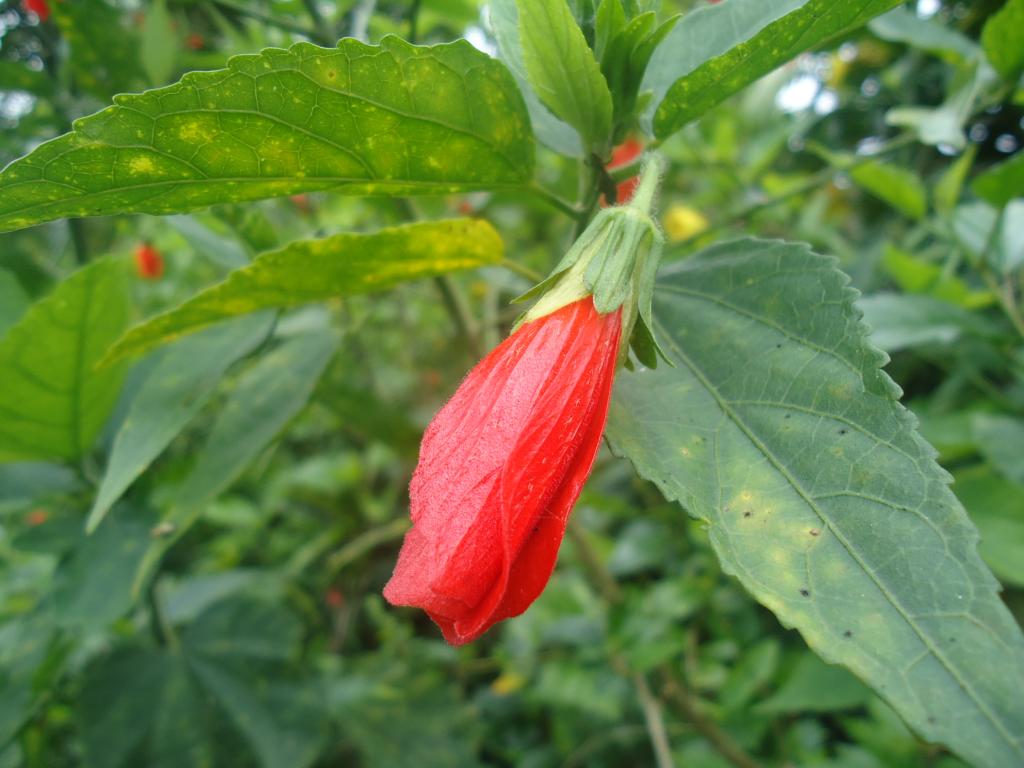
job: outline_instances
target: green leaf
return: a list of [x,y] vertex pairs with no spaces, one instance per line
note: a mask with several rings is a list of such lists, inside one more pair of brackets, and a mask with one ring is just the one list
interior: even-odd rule
[[922,219],[927,212],[927,194],[923,183],[919,177],[909,169],[878,161],[871,161],[853,167],[849,172],[850,177],[856,184],[910,218],[918,220]]
[[[281,665],[253,664],[246,656],[233,653],[235,640],[267,633],[260,619],[293,625],[295,640],[302,629],[295,617],[281,605],[267,603],[253,611],[252,602],[228,600],[212,605],[186,632],[181,646],[170,651],[121,649],[92,663],[87,670],[78,709],[87,768],[117,768],[140,765],[173,768],[219,765],[252,765],[245,747],[247,742],[264,768],[302,768],[315,760],[326,734],[325,708],[321,691],[314,681],[286,677]],[[190,640],[198,631],[205,639],[197,646]],[[232,617],[244,620],[238,627],[230,623]],[[234,728],[246,741],[238,741]],[[231,750],[243,749],[243,756]],[[218,650],[211,656],[211,645]]]
[[948,275],[943,265],[931,262],[887,243],[883,249],[882,265],[886,271],[905,292],[919,294],[926,294],[967,309],[989,306],[995,300],[990,292],[982,290],[972,290],[958,275]]
[[78,271],[26,311],[22,317],[0,340],[0,461],[43,459],[75,459],[88,451],[116,401],[126,368],[121,364],[97,371],[94,365],[127,325],[129,309],[124,266],[106,258]]
[[995,69],[1007,80],[1014,80],[1024,69],[1024,0],[1008,0],[1000,10],[988,18],[982,31],[981,40],[985,53]]
[[189,211],[217,204],[321,190],[358,194],[439,193],[520,185],[531,178],[534,148],[525,106],[507,69],[464,41],[421,48],[390,36],[374,47],[346,38],[333,50],[306,43],[231,58],[226,69],[186,74],[178,84],[140,94],[116,96],[115,105],[75,123],[74,132],[48,142],[0,173],[0,232],[62,217],[132,213],[164,214]]
[[117,768],[123,764],[143,741],[156,718],[159,709],[154,706],[172,674],[184,670],[175,670],[172,660],[154,652],[132,649],[101,658],[89,665],[82,680],[81,697],[76,708],[84,752],[84,764],[89,768]]
[[871,330],[871,340],[874,345],[888,352],[929,344],[949,344],[966,335],[985,336],[998,336],[999,329],[982,316],[974,314],[946,301],[928,296],[884,292],[862,297],[857,303],[864,315],[864,321]]
[[132,586],[133,594],[139,594],[167,549],[195,523],[205,504],[230,486],[293,418],[304,408],[327,364],[335,353],[339,340],[333,331],[316,331],[295,336],[262,356],[241,374],[220,410],[203,445],[196,452],[194,466],[173,492],[173,506],[161,519],[160,527],[169,530],[166,535],[154,541],[139,562]]
[[1004,582],[1024,588],[1024,559],[1019,555],[1024,549],[1024,486],[1013,482],[1001,476],[984,464],[956,471],[953,488],[981,532],[980,553],[993,570]]
[[497,44],[501,60],[507,65],[517,83],[525,101],[536,138],[551,149],[564,155],[578,157],[583,155],[580,138],[574,128],[557,118],[543,105],[530,85],[520,41],[516,0],[491,0],[488,4],[490,24]]
[[940,56],[952,63],[962,63],[976,58],[981,53],[978,45],[961,33],[933,19],[924,19],[902,5],[872,20],[868,26],[875,35],[887,41],[903,43]]
[[484,220],[467,218],[454,220],[415,223],[364,234],[344,233],[321,239],[294,242],[281,249],[257,257],[250,265],[231,272],[225,281],[203,291],[180,306],[131,328],[111,349],[104,363],[138,354],[203,327],[235,316],[271,308],[285,308],[344,296],[386,290],[406,281],[500,262],[504,246],[496,230]]
[[828,665],[812,654],[804,653],[781,687],[771,696],[755,705],[754,712],[776,714],[818,712],[830,712],[863,706],[871,696],[870,691],[856,678],[840,667]]
[[193,508],[212,498],[229,486],[276,435],[305,405],[317,381],[336,350],[339,340],[335,332],[309,332],[288,340],[274,350],[264,355],[242,375],[216,419],[206,442],[197,453],[193,470],[184,480],[176,495],[176,503],[182,507]]
[[719,245],[662,272],[655,305],[659,336],[677,366],[619,373],[606,433],[617,453],[630,458],[639,472],[708,526],[711,543],[726,568],[786,625],[797,628],[813,650],[829,662],[842,664],[881,694],[925,740],[944,742],[970,762],[992,768],[1019,766],[1024,758],[1024,698],[1024,637],[998,596],[998,585],[977,554],[977,533],[947,485],[949,477],[934,461],[934,450],[915,433],[913,417],[898,403],[899,390],[879,368],[886,358],[867,341],[845,276],[829,260],[800,245],[748,240]]
[[281,604],[254,598],[234,597],[217,602],[202,613],[188,629],[184,639],[191,653],[254,661],[287,661],[296,655],[304,628],[294,615]]
[[950,86],[946,100],[937,107],[921,107],[915,106],[895,107],[886,112],[886,121],[889,125],[906,127],[913,130],[920,142],[934,146],[948,145],[961,150],[968,146],[964,126],[978,108],[978,103],[983,93],[992,83],[994,75],[990,67],[981,62],[974,62],[961,68]]
[[1024,200],[1014,198],[1000,211],[980,201],[960,205],[953,212],[953,231],[958,242],[976,257],[982,258],[1001,273],[1008,274],[1024,264]]
[[1006,415],[979,413],[973,416],[971,426],[973,434],[984,456],[999,472],[1012,481],[1020,485],[1024,485],[1024,420]]
[[525,67],[531,84],[541,101],[558,117],[574,127],[580,134],[585,148],[603,155],[611,138],[612,98],[600,68],[565,0],[516,0],[519,23],[519,33]]
[[134,30],[127,27],[129,16],[103,0],[83,0],[79,2],[66,2],[49,3],[53,21],[59,30],[61,43],[70,47],[71,53],[65,60],[76,90],[82,90],[102,100],[107,100],[114,94],[131,90],[140,85],[139,64],[137,56],[138,40]]
[[164,85],[173,72],[179,43],[166,6],[166,0],[155,0],[148,5],[142,25],[140,47],[140,55],[142,66],[148,76],[150,83],[157,86]]
[[21,316],[29,305],[29,300],[16,277],[6,270],[0,270],[0,338],[2,338],[7,329],[13,325]]
[[139,560],[151,543],[151,520],[139,514],[139,510],[120,506],[92,536],[84,537],[68,561],[62,564],[56,576],[52,595],[55,618],[60,627],[79,630],[101,630],[124,614],[133,604],[132,579]]
[[191,665],[204,689],[217,700],[235,726],[245,737],[258,757],[262,768],[304,768],[315,761],[326,735],[326,725],[321,697],[313,682],[287,683],[275,680],[246,669],[235,673],[224,667],[201,658],[192,658]]
[[247,265],[250,260],[248,251],[237,238],[215,230],[205,222],[200,220],[197,215],[186,215],[167,216],[164,221],[180,234],[194,251],[221,267],[228,269],[235,269]]
[[1004,207],[1013,199],[1017,197],[1024,197],[1024,152],[1018,151],[1010,159],[989,168],[975,178],[972,184],[972,188],[975,193],[986,201],[998,208]]
[[261,313],[213,327],[192,338],[186,339],[168,349],[146,378],[141,389],[132,401],[123,423],[115,438],[105,472],[86,523],[87,532],[93,531],[114,503],[130,485],[186,426],[211,396],[224,373],[233,362],[253,350],[269,334],[273,321],[272,313]]
[[960,155],[942,174],[934,188],[934,199],[936,210],[944,216],[948,215],[959,201],[965,179],[973,164],[979,145],[971,144]]
[[897,0],[729,0],[685,16],[660,45],[650,63],[643,87],[655,90],[655,99],[667,88],[654,116],[653,124],[656,137],[665,138],[700,116],[732,94],[801,53],[824,44],[862,25],[872,18],[900,4]]

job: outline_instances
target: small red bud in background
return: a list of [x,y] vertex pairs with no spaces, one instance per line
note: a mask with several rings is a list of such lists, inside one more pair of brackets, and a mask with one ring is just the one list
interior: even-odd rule
[[[642,142],[634,137],[629,137],[613,149],[612,156],[607,166],[609,171],[635,161],[642,154],[643,148]],[[639,183],[639,174],[623,181],[617,185],[617,203],[621,205],[631,199]],[[603,197],[601,203],[603,208],[609,204]]]
[[187,35],[185,39],[185,46],[191,50],[198,51],[205,48],[205,38],[199,33],[192,32]]
[[312,205],[309,196],[306,194],[297,194],[289,197],[290,200],[295,207],[304,215],[309,215],[312,211]]
[[25,521],[28,526],[35,527],[44,524],[49,518],[49,514],[47,510],[42,508],[38,508],[29,512],[26,516]]
[[134,253],[137,272],[141,278],[153,280],[158,279],[163,275],[164,269],[164,262],[161,253],[153,246],[149,242],[144,242],[137,247]]
[[25,11],[36,15],[41,22],[47,22],[51,12],[47,0],[22,0],[22,7]]
[[465,198],[458,203],[457,209],[458,213],[464,216],[472,216],[476,213],[476,209],[470,201]]
[[327,606],[333,609],[341,608],[345,601],[344,595],[341,590],[335,587],[331,587],[325,594],[324,601]]

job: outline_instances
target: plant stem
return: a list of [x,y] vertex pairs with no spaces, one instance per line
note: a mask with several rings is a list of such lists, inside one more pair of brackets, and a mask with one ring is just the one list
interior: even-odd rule
[[637,673],[633,677],[633,681],[637,690],[648,733],[655,755],[658,768],[675,768],[664,723],[660,701],[653,695],[643,674]]
[[484,351],[481,344],[478,326],[464,295],[455,282],[449,275],[441,275],[434,278],[434,283],[440,293],[445,307],[463,338],[470,353],[477,358],[481,358]]
[[575,517],[570,517],[567,530],[592,584],[605,601],[612,605],[619,605],[623,600],[623,594],[613,575],[606,567],[593,547],[588,536],[582,526]]
[[529,267],[513,260],[508,259],[504,259],[500,265],[513,272],[523,277],[533,283],[538,283],[545,279],[543,275],[535,271]]
[[658,154],[648,154],[642,168],[640,181],[628,205],[650,216],[654,203],[654,198],[658,190],[664,165]]
[[574,242],[586,229],[597,205],[600,195],[600,178],[601,170],[587,161],[580,181],[580,203],[577,209],[579,213],[573,235]]
[[[668,670],[663,668],[665,694],[675,703],[680,711],[720,754],[737,768],[759,768],[758,764],[713,721],[705,717],[698,708],[698,702]],[[592,584],[605,601],[611,605],[620,605],[623,601],[623,594],[620,587],[593,548],[585,531],[575,518],[570,518],[567,530]],[[643,707],[650,706],[650,701],[645,702],[645,695],[657,704],[658,700],[650,692],[645,679],[635,674],[633,678]],[[612,654],[612,666],[622,674],[628,673],[628,664],[620,654]],[[656,754],[660,748],[656,742],[651,723],[648,718],[648,728]],[[645,709],[645,720],[650,716]],[[638,678],[646,690],[641,689]],[[663,765],[659,756],[659,768]],[[664,736],[664,725],[660,732]],[[660,719],[660,707],[657,714]]]
[[159,579],[154,579],[148,591],[147,596],[151,613],[151,619],[154,630],[160,640],[172,651],[177,651],[180,646],[177,636],[163,608],[163,602],[160,588],[162,583]]
[[585,213],[571,203],[546,189],[534,180],[528,185],[527,189],[558,210],[578,222]]
[[407,19],[409,27],[408,38],[408,43],[416,44],[418,39],[418,19],[421,6],[421,0],[411,0],[410,8],[408,14]]
[[324,41],[326,45],[331,45],[335,43],[334,36],[327,23],[316,4],[316,0],[303,0],[303,3],[312,22],[318,38]]
[[326,565],[326,571],[333,577],[344,568],[364,554],[379,545],[402,537],[411,524],[407,517],[400,517],[380,526],[367,530],[348,542],[328,558]]
[[674,676],[663,670],[664,681],[663,690],[666,696],[677,706],[679,710],[723,757],[737,768],[759,768],[758,764],[721,729],[714,721],[707,718],[701,713],[694,698]]

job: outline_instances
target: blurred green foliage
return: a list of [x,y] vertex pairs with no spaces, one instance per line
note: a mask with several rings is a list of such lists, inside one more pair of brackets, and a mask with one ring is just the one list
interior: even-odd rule
[[[451,649],[420,612],[391,608],[380,595],[407,524],[407,486],[423,427],[480,354],[501,339],[520,311],[507,303],[556,262],[572,237],[572,224],[535,195],[512,190],[398,200],[310,194],[157,219],[138,215],[57,222],[0,236],[0,334],[82,263],[124,266],[139,243],[152,241],[167,263],[162,279],[131,283],[135,320],[172,308],[259,254],[300,239],[400,225],[412,218],[483,217],[498,229],[520,269],[492,266],[251,320],[210,368],[210,379],[157,393],[143,388],[160,366],[192,356],[184,340],[134,364],[95,449],[66,464],[31,461],[0,464],[0,768],[199,766],[290,768],[309,766],[614,766],[654,764],[659,721],[674,764],[691,768],[766,765],[848,768],[964,765],[941,747],[920,742],[881,699],[843,669],[825,664],[721,570],[704,529],[605,450],[579,504],[553,580],[531,609],[467,648]],[[674,237],[666,262],[738,233],[806,242],[837,257],[858,288],[874,341],[893,355],[889,367],[982,536],[981,554],[1005,586],[1004,599],[1018,620],[1024,615],[1024,338],[1023,92],[1012,18],[1022,17],[1019,0],[913,2],[777,69],[715,107],[661,144],[671,163],[661,196],[662,214],[701,223]],[[387,33],[430,44],[463,37],[494,52],[498,45],[476,0],[65,1],[45,24],[11,0],[0,3],[0,160],[6,164],[108,104],[112,94],[172,83],[188,70],[221,68],[230,55],[306,40],[328,45],[348,34],[374,43]],[[125,456],[135,480],[91,537],[83,526],[138,393],[145,391],[173,428]],[[540,146],[537,179],[554,194],[573,199],[580,165]],[[701,8],[704,0],[663,0],[660,17]],[[593,3],[569,3],[584,21]],[[16,386],[3,379],[1,402]]]

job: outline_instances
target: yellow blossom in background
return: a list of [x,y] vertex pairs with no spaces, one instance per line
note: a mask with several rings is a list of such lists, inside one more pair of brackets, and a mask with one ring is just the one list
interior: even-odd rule
[[662,222],[669,242],[678,242],[692,237],[708,229],[709,221],[700,211],[683,204],[673,204],[668,208],[663,217]]

